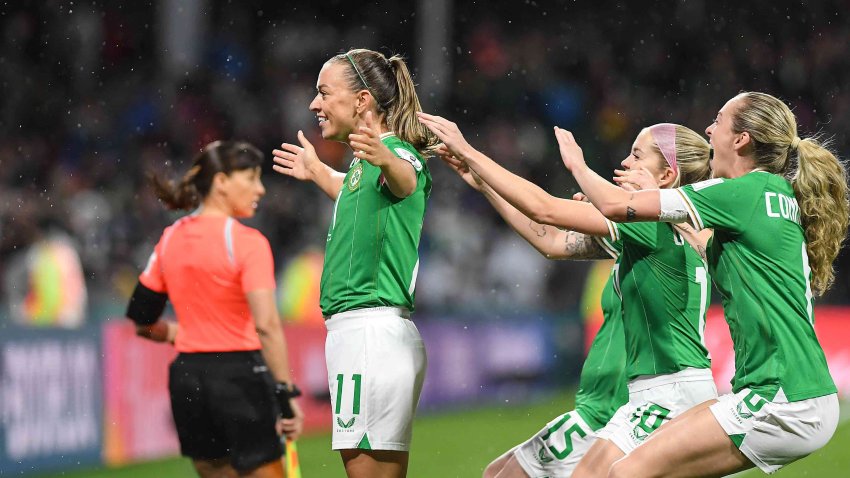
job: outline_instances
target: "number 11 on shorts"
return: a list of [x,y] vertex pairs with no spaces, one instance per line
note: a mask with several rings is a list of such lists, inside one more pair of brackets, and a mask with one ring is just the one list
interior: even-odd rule
[[[352,403],[352,414],[357,415],[360,413],[360,406],[361,384],[362,378],[361,374],[351,374],[351,380],[354,384],[354,387]],[[342,407],[343,392],[345,380],[345,374],[337,374],[337,384],[335,404],[335,414],[340,414]]]

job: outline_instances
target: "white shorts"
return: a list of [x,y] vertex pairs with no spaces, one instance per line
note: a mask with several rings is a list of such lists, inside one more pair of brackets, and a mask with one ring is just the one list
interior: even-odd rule
[[513,449],[513,453],[518,462],[529,478],[564,477],[570,477],[577,464],[586,453],[597,438],[594,432],[574,409],[562,415],[551,421],[541,430],[528,440]]
[[672,374],[639,377],[629,382],[629,401],[618,410],[609,422],[597,435],[612,442],[622,451],[627,454],[645,441],[647,437],[664,423],[672,419],[698,404],[718,397],[710,369],[689,368]]
[[350,311],[333,315],[325,322],[328,330],[326,342],[326,357],[333,418],[332,449],[365,449],[409,451],[412,434],[412,425],[423,384],[427,360],[424,344],[406,309],[386,307]]
[[749,389],[743,389],[737,393],[724,395],[710,409],[720,425],[742,453],[760,469],[766,473],[773,473],[785,465],[803,457],[822,447],[829,441],[836,429],[839,417],[839,405],[837,394],[793,402],[781,401],[768,401]]

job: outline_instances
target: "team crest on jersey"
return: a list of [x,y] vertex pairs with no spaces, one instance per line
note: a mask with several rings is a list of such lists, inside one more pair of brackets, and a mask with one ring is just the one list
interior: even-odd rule
[[423,166],[420,160],[413,154],[409,151],[403,148],[394,148],[396,154],[402,159],[410,163],[414,167],[416,171],[422,171]]
[[362,176],[363,172],[363,168],[362,163],[358,162],[352,169],[347,182],[347,186],[349,190],[353,192],[358,189]]

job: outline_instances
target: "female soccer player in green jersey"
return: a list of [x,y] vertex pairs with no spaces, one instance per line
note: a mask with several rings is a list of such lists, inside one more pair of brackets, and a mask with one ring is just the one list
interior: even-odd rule
[[624,192],[593,173],[584,163],[582,152],[569,132],[555,128],[563,161],[596,206],[611,220],[683,222],[689,220],[695,228],[714,228],[714,234],[706,250],[707,263],[719,291],[735,348],[736,372],[732,381],[733,393],[710,401],[675,419],[658,434],[611,468],[609,477],[678,476],[721,476],[756,466],[769,473],[824,446],[837,426],[839,408],[836,390],[814,330],[813,297],[827,290],[833,279],[832,265],[848,227],[847,173],[835,156],[814,138],[799,139],[795,116],[783,102],[766,93],[744,92],[727,101],[706,131],[715,152],[712,166],[714,179],[671,190]]
[[[624,334],[625,372],[629,393],[628,399],[612,417],[609,396],[577,404],[578,416],[573,424],[555,420],[529,441],[512,451],[513,455],[499,459],[490,466],[499,477],[591,476],[633,449],[664,422],[694,406],[717,395],[710,372],[707,351],[701,341],[709,287],[704,262],[669,225],[638,226],[609,222],[590,204],[552,197],[533,184],[509,172],[470,146],[454,124],[440,117],[420,113],[420,118],[446,145],[442,155],[451,155],[477,173],[491,189],[535,222],[565,227],[578,232],[622,242],[623,249],[614,272],[614,286],[621,298]],[[631,153],[622,163],[626,169],[646,169],[662,188],[705,179],[708,175],[708,144],[696,133],[682,126],[662,124],[643,129],[635,141]],[[582,407],[596,408],[605,419],[581,424]],[[587,372],[594,373],[592,361],[585,365],[582,380]],[[596,383],[595,387],[610,387],[611,383]],[[531,446],[537,453],[528,453]]]
[[[509,450],[488,465],[484,472],[486,478],[501,478],[538,476],[569,477],[573,468],[596,438],[595,431],[601,429],[621,406],[628,401],[625,374],[625,341],[623,332],[621,300],[614,287],[616,265],[602,290],[601,303],[604,320],[590,348],[582,370],[574,409],[553,419],[531,438]],[[484,195],[494,208],[515,231],[543,255],[552,260],[575,260],[618,259],[623,246],[620,241],[613,242],[607,237],[595,237],[576,232],[559,229],[536,222],[518,210],[491,188],[464,164],[450,155],[440,156],[469,185]]]
[[323,138],[348,144],[354,151],[354,158],[347,173],[337,172],[320,161],[314,149],[299,130],[299,145],[283,144],[281,150],[274,150],[276,171],[299,179],[313,181],[335,202],[333,218],[329,229],[321,285],[320,303],[327,325],[326,357],[334,420],[332,448],[340,451],[348,477],[406,477],[413,421],[424,379],[426,360],[424,345],[409,315],[414,309],[415,282],[419,264],[418,249],[427,200],[431,191],[431,176],[423,155],[438,142],[418,121],[414,113],[421,109],[408,68],[400,56],[387,57],[375,51],[359,49],[331,57],[319,72],[316,96],[309,109],[316,113]]

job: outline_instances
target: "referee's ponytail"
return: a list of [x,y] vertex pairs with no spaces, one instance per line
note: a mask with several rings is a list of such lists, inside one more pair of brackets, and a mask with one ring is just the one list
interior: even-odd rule
[[249,143],[240,141],[216,141],[207,145],[193,160],[192,166],[178,182],[172,179],[165,179],[155,173],[150,174],[150,179],[155,193],[168,209],[177,210],[191,210],[197,208],[209,193],[212,185],[213,179],[218,172],[228,175],[235,171],[260,167],[262,163],[262,154],[256,147]]

